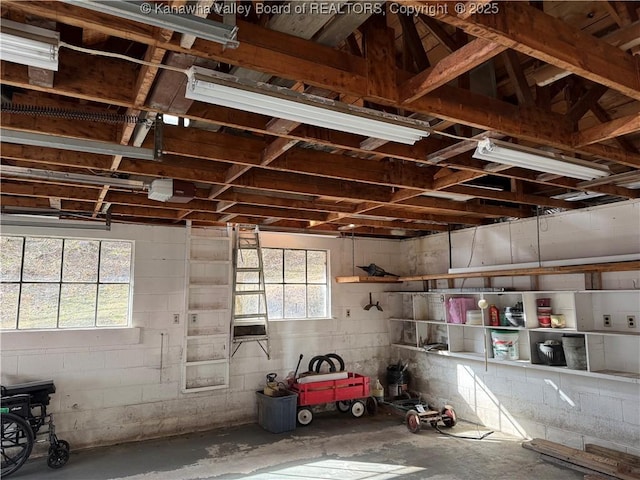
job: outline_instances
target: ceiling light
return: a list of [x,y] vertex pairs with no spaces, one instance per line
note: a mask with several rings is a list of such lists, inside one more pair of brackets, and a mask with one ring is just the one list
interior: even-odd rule
[[553,196],[550,198],[563,200],[568,201],[580,201],[600,197],[606,195],[603,193],[587,191],[574,191],[563,194]]
[[13,21],[2,19],[0,23],[0,59],[2,60],[45,69],[57,71],[58,65],[59,33],[33,26],[18,23]]
[[28,178],[76,183],[87,185],[109,186],[118,187],[131,190],[143,190],[145,186],[144,182],[140,181],[100,176],[75,173],[68,173],[56,171],[29,168],[6,165],[2,165],[0,172],[3,175],[14,177]]
[[236,48],[240,44],[236,39],[238,30],[236,26],[230,25],[201,18],[194,15],[184,14],[165,13],[171,6],[149,1],[148,2],[119,0],[115,1],[73,0],[62,0],[63,2],[102,13],[113,15],[122,18],[189,35],[222,44],[229,48]]
[[558,175],[585,180],[589,180],[609,175],[609,171],[606,167],[577,159],[558,154],[549,153],[534,149],[520,146],[516,147],[511,143],[486,138],[480,141],[472,157],[491,162],[545,172]]
[[124,157],[141,159],[146,160],[154,160],[154,150],[123,145],[99,141],[80,139],[20,131],[0,128],[0,138],[1,142],[16,144],[50,148],[116,156],[117,155]]
[[189,78],[185,98],[202,101],[208,103],[289,120],[345,132],[407,144],[412,144],[429,135],[430,129],[428,122],[394,115],[370,109],[358,107],[309,94],[294,92],[288,89],[262,83],[256,84],[241,80],[233,76],[198,67],[192,67],[186,72]]
[[461,202],[470,200],[476,197],[470,195],[460,194],[444,191],[430,191],[423,194],[422,196],[431,197],[442,198]]

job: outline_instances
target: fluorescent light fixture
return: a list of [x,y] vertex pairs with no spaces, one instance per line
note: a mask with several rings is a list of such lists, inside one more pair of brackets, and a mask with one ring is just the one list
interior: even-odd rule
[[534,170],[557,175],[586,180],[608,176],[610,172],[606,167],[558,154],[554,154],[530,148],[519,146],[497,140],[487,138],[480,141],[472,157],[492,162]]
[[117,156],[147,160],[154,160],[154,150],[105,142],[42,134],[0,128],[0,140],[1,142],[74,151],[89,153]]
[[463,202],[476,198],[470,195],[456,193],[444,191],[430,191],[422,194],[424,195],[421,196],[441,198],[456,201]]
[[82,174],[76,173],[68,173],[48,170],[2,165],[0,168],[0,174],[8,176],[15,177],[67,182],[78,183],[87,185],[110,186],[133,190],[143,190],[146,186],[144,182],[133,180]]
[[202,101],[208,103],[289,120],[345,132],[407,144],[412,144],[430,134],[430,128],[428,122],[385,113],[370,109],[358,107],[318,96],[295,92],[288,89],[262,83],[251,83],[226,74],[198,67],[192,67],[187,71],[188,81],[185,98]]
[[635,170],[625,172],[611,175],[607,177],[590,181],[581,182],[577,186],[580,188],[585,188],[607,184],[613,184],[629,188],[638,188],[633,185],[640,185],[640,171]]
[[580,201],[600,197],[606,195],[603,193],[587,191],[575,191],[573,192],[569,192],[564,194],[556,195],[550,198],[563,200],[568,201]]
[[201,18],[194,15],[173,13],[170,5],[151,1],[139,1],[117,0],[105,1],[83,0],[62,0],[63,2],[102,13],[113,15],[118,17],[193,36],[221,44],[228,48],[236,48],[240,43],[236,40],[238,27]]
[[30,25],[21,24],[13,21],[2,19],[0,23],[0,60],[7,61],[54,71],[58,70],[59,33]]

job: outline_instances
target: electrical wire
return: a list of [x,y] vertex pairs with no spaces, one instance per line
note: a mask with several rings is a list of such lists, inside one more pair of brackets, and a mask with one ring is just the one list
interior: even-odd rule
[[[60,41],[58,46],[83,53],[94,55],[120,59],[151,67],[164,69],[188,75],[188,70],[181,68],[168,65],[145,61],[132,57],[126,55],[87,48],[74,45],[66,42]],[[478,143],[480,139],[465,137],[440,131],[429,129],[431,134],[450,138],[463,141],[472,141]]]
[[187,75],[187,70],[182,68],[140,60],[129,56],[111,52],[107,52],[78,46],[61,41],[59,44],[60,47],[64,47],[78,52],[107,57],[120,59],[147,66],[164,69],[181,73]]

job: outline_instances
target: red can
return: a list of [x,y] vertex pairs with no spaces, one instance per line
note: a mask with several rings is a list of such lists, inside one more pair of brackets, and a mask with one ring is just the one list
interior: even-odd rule
[[489,308],[489,320],[490,326],[500,326],[499,309],[495,305],[491,305]]

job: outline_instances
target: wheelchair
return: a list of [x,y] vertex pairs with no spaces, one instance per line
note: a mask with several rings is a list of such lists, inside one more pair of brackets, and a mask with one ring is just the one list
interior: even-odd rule
[[[49,380],[0,387],[1,445],[1,477],[6,477],[18,470],[25,463],[32,451],[34,443],[49,441],[49,446],[47,461],[48,466],[52,468],[59,468],[65,465],[69,458],[69,443],[56,437],[52,414],[47,414],[50,397],[56,390],[53,381]],[[48,436],[48,440],[36,440],[37,436]]]

